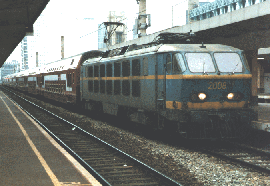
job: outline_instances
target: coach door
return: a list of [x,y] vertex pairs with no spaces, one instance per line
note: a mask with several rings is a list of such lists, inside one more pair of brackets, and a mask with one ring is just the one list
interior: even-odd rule
[[155,76],[156,102],[156,106],[158,113],[166,108],[166,78],[165,74],[166,74],[165,68],[166,56],[165,54],[157,54],[157,61],[155,69]]

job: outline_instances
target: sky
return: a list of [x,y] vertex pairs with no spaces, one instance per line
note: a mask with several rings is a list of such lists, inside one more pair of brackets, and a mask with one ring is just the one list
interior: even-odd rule
[[[107,21],[109,11],[117,11],[119,12],[124,11],[127,18],[126,21],[128,33],[128,40],[132,39],[132,31],[135,19],[138,15],[139,7],[136,0],[101,0],[97,1],[87,0],[50,0],[46,8],[42,13],[45,17],[47,27],[44,31],[44,40],[50,39],[50,35],[65,35],[65,57],[73,55],[90,50],[97,49],[97,36],[98,24]],[[185,24],[185,10],[187,6],[187,0],[181,0],[183,1],[175,0],[160,1],[154,0],[147,0],[146,13],[151,15],[151,22],[152,26],[147,29],[147,35],[174,26],[179,26]],[[20,60],[20,44],[19,44],[7,61],[16,60]],[[172,16],[174,21],[172,23]]]

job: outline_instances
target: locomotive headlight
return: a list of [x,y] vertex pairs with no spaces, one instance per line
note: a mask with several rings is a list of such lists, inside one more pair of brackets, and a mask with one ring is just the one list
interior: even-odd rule
[[234,98],[234,94],[233,93],[229,93],[227,96],[227,97],[229,100],[233,100]]
[[206,98],[206,94],[202,93],[199,93],[198,96],[200,100],[205,100]]

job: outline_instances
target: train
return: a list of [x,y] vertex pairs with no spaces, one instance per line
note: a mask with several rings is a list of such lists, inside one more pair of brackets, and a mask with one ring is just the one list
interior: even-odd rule
[[34,69],[6,76],[3,80],[4,85],[67,104],[75,104],[88,111],[97,111],[120,117],[125,120],[148,125],[158,130],[164,130],[168,128],[186,138],[206,139],[211,138],[233,138],[241,136],[250,125],[252,121],[257,119],[257,113],[251,108],[251,73],[243,51],[234,47],[218,44],[184,44],[157,43],[146,45],[133,45],[115,49],[104,52],[96,50],[87,52],[51,63],[43,67],[38,67]]

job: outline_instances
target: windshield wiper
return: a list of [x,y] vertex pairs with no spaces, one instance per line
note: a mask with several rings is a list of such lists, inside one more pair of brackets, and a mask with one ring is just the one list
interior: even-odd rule
[[240,61],[239,60],[232,73],[232,74],[236,73],[234,72],[239,64]]
[[203,62],[203,75],[208,75],[207,72],[205,72],[204,68],[205,62]]

